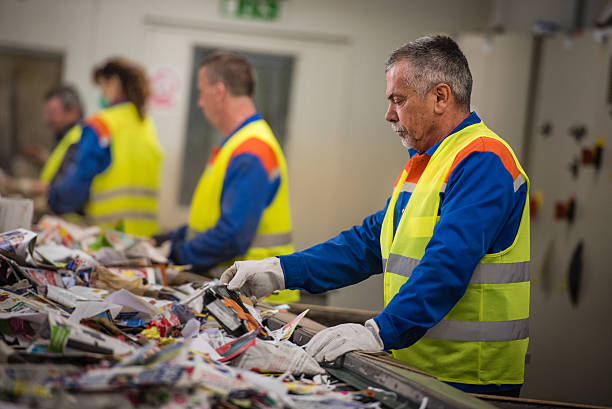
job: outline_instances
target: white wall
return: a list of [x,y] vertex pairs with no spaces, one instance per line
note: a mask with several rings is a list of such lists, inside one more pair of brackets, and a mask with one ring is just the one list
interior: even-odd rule
[[480,33],[461,33],[457,38],[458,43],[468,60],[473,79],[473,85],[471,105],[472,110],[476,111],[487,126],[509,143],[520,161],[523,149],[524,129],[527,111],[526,106],[530,74],[532,37],[528,35],[514,33],[488,37]]

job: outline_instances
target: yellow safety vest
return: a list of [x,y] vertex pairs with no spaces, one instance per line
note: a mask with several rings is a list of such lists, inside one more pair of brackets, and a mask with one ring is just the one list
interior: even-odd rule
[[[281,180],[278,190],[272,202],[262,213],[254,238],[246,254],[236,257],[235,260],[258,260],[268,257],[292,253],[294,249],[291,236],[292,227],[290,214],[287,170],[285,158],[280,147],[269,126],[264,120],[260,119],[247,124],[230,137],[220,149],[213,161],[208,163],[199,181],[193,196],[190,209],[188,240],[215,226],[221,214],[221,197],[226,171],[233,153],[241,144],[251,138],[256,138],[266,143],[273,151],[276,157]],[[280,303],[294,302],[299,301],[299,290],[284,290],[280,294],[267,297],[265,301]]]
[[[391,351],[394,357],[433,375],[442,381],[471,384],[522,384],[524,376],[524,361],[529,339],[528,329],[530,284],[529,271],[530,252],[529,225],[529,206],[526,198],[518,231],[513,243],[506,249],[497,253],[484,255],[475,269],[465,294],[443,319],[425,333],[424,337],[408,348]],[[527,197],[529,189],[529,181],[510,147],[483,124],[479,122],[447,137],[434,153],[413,191],[397,227],[397,231],[393,234],[393,215],[396,202],[407,176],[405,169],[394,190],[382,225],[380,238],[384,277],[384,298],[386,306],[407,280],[423,256],[438,219],[439,195],[456,155],[471,142],[480,137],[492,138],[504,144],[512,155],[520,174],[514,182],[515,192],[522,183],[527,183]]]
[[159,232],[157,220],[161,162],[163,155],[157,139],[154,124],[149,118],[141,119],[134,105],[129,101],[101,110],[92,121],[102,123],[109,135],[99,135],[100,139],[109,138],[111,153],[111,163],[105,171],[97,175],[92,182],[89,200],[85,208],[85,213],[92,222],[103,227],[122,229],[127,233],[140,236],[150,236]]
[[62,163],[66,153],[70,146],[79,142],[82,131],[80,124],[76,124],[68,130],[54,149],[49,157],[42,170],[40,176],[40,181],[49,184],[53,180]]

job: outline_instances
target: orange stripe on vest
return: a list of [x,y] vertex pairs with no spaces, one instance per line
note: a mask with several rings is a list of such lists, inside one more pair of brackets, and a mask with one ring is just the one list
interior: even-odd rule
[[237,147],[232,154],[232,158],[238,156],[238,155],[247,153],[252,154],[259,158],[268,175],[278,167],[278,161],[272,149],[263,141],[257,138],[250,138]]
[[520,173],[511,154],[508,150],[505,145],[498,141],[487,137],[482,137],[475,140],[459,152],[455,158],[448,174],[447,174],[445,182],[448,182],[449,176],[455,168],[465,157],[474,152],[490,152],[495,154],[499,157],[507,171],[511,174],[513,181]]
[[86,125],[94,129],[99,139],[110,139],[110,133],[109,129],[102,119],[96,116],[93,116],[86,121]]
[[[431,157],[427,153],[414,155],[409,162],[405,165],[404,170],[407,172],[407,176],[405,182],[412,183],[417,183],[424,171]],[[397,182],[398,183],[403,171],[398,175],[393,187],[397,186]]]

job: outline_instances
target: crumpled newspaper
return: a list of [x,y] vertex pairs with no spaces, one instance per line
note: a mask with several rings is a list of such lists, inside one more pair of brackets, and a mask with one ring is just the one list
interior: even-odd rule
[[111,291],[111,292],[125,289],[136,295],[142,295],[149,290],[149,285],[145,285],[142,278],[136,278],[138,277],[131,278],[112,271],[105,267],[101,266],[95,266],[91,275],[90,281],[90,285],[94,287]]
[[36,233],[22,228],[5,232],[0,234],[0,249],[6,256],[14,255],[23,261],[31,254],[36,242]]
[[300,347],[289,342],[284,342],[276,344],[274,342],[255,339],[255,345],[247,349],[230,362],[232,366],[264,373],[283,373],[288,372],[294,375],[306,374],[307,376],[325,373],[318,363]]
[[144,240],[137,240],[134,244],[125,250],[125,256],[133,258],[145,258],[150,260],[154,263],[167,263],[168,261],[167,257],[170,251],[170,246],[168,245],[157,248],[151,245],[148,241]]

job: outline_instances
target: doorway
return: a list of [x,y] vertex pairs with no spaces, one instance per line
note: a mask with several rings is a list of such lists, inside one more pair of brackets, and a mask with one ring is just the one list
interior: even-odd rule
[[38,144],[48,149],[52,149],[53,141],[53,136],[44,123],[42,116],[44,96],[48,89],[57,84],[61,79],[63,63],[63,56],[59,53],[36,50],[6,47],[0,46],[0,143],[2,147],[0,151],[0,169],[12,176],[38,177],[39,165],[32,163],[22,155],[23,148],[30,144]]

